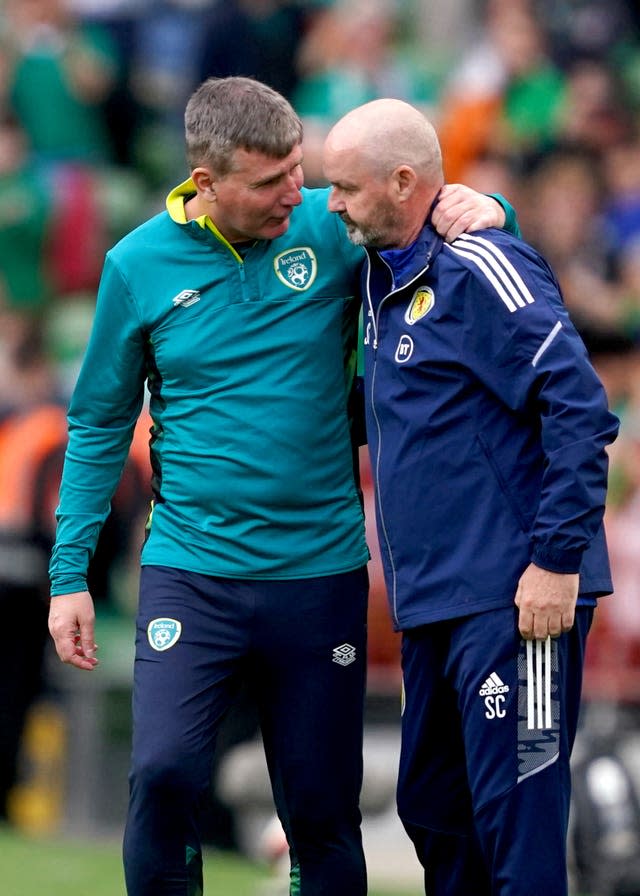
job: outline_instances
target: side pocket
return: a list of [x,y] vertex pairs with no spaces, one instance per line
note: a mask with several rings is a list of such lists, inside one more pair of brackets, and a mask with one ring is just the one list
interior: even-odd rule
[[527,520],[524,512],[505,477],[499,464],[496,460],[490,447],[482,433],[477,433],[476,438],[484,454],[502,493],[511,509],[518,521],[521,529],[526,535],[530,532],[533,516],[531,520]]

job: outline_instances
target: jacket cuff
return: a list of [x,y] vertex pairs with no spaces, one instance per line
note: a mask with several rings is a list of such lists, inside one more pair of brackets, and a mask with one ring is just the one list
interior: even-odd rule
[[583,554],[583,549],[565,550],[558,550],[539,543],[534,545],[531,558],[532,562],[536,565],[549,571],[564,574],[570,574],[579,573]]
[[496,193],[486,194],[494,199],[499,205],[501,205],[505,213],[505,222],[502,229],[517,237],[521,237],[521,233],[515,209],[502,194]]
[[59,596],[87,591],[88,590],[86,578],[70,578],[57,580],[51,584],[50,595],[52,598]]

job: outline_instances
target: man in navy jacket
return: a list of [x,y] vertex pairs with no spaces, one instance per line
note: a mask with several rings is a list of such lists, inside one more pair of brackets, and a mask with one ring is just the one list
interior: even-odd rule
[[597,599],[612,591],[603,525],[607,480],[607,445],[617,437],[618,420],[608,411],[606,395],[566,311],[556,279],[543,257],[520,239],[492,228],[445,243],[431,225],[430,211],[443,183],[441,152],[434,129],[418,110],[398,100],[376,100],[349,113],[332,130],[325,146],[325,174],[332,188],[328,207],[345,221],[353,242],[367,246],[368,261],[363,273],[367,426],[376,497],[378,531],[392,618],[402,635],[402,661],[405,696],[397,807],[424,868],[428,896],[567,896],[566,839],[570,794],[569,760],[577,725],[585,644]]

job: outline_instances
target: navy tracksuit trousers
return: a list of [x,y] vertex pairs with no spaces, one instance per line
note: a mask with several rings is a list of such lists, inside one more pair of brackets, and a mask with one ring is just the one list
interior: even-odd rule
[[239,679],[248,681],[257,701],[267,761],[277,810],[287,835],[292,861],[291,893],[301,896],[365,896],[366,876],[360,829],[359,795],[362,779],[362,748],[366,653],[367,569],[322,578],[286,581],[253,581],[220,579],[165,567],[142,568],[133,691],[133,743],[130,779],[130,802],[124,842],[125,877],[129,896],[197,896],[203,889],[197,807],[210,784],[213,749],[220,722],[231,705]]
[[555,640],[525,642],[518,637],[516,609],[508,608],[427,625],[403,632],[402,654],[405,695],[397,809],[425,871],[425,890],[428,896],[568,896],[566,843],[570,798],[570,755],[577,728],[585,644],[593,613],[591,607],[578,607],[574,629]]

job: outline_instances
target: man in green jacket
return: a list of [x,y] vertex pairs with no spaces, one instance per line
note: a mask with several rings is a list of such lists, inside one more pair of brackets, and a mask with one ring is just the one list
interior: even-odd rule
[[[351,398],[355,376],[359,303],[355,291],[363,250],[350,244],[341,221],[327,211],[327,190],[303,190],[301,125],[298,116],[280,94],[249,78],[208,79],[189,99],[185,121],[190,179],[169,194],[166,209],[123,239],[106,257],[92,334],[69,411],[69,442],[61,486],[56,545],[52,554],[50,628],[60,659],[87,671],[96,667],[93,604],[86,587],[87,565],[109,508],[148,389],[154,500],[143,549],[134,674],[132,767],[124,855],[128,896],[165,896],[203,892],[197,808],[208,785],[215,737],[241,676],[250,682],[257,703],[275,802],[292,852],[291,892],[305,896],[367,893],[359,810],[366,655],[367,550],[351,438]],[[440,219],[443,230],[504,223],[504,210],[493,199],[452,187]]]

